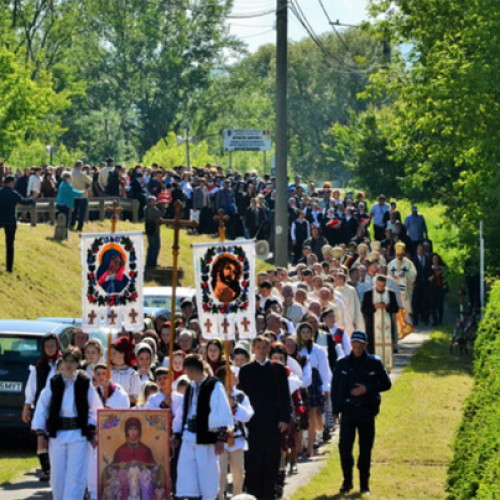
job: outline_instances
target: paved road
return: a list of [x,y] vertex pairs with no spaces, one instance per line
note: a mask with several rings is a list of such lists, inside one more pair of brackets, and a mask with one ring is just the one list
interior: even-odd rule
[[[22,476],[13,483],[0,488],[0,496],[1,500],[51,500],[50,488],[47,483],[40,483],[38,480],[37,471],[33,470]],[[299,474],[287,477],[285,489],[285,498],[290,498],[298,488],[308,483],[311,478],[319,471],[324,464],[328,453],[336,446],[338,435],[335,433],[331,442],[319,448],[317,456],[310,459],[299,463]],[[416,351],[423,343],[429,339],[430,331],[423,331],[409,335],[403,340],[399,342],[399,353],[395,355],[394,362],[394,367],[390,378],[394,381],[401,373],[404,367],[410,362],[411,358]]]

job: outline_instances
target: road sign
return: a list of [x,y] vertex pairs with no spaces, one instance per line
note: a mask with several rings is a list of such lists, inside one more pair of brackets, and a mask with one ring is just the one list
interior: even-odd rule
[[243,130],[224,130],[224,151],[271,151],[271,131],[269,130],[241,129]]

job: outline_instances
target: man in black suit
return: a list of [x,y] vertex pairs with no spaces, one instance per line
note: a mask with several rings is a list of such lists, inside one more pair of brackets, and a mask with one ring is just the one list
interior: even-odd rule
[[275,496],[275,487],[278,477],[281,452],[281,433],[286,433],[291,416],[290,411],[290,396],[288,382],[285,367],[279,364],[270,362],[268,358],[269,342],[264,336],[258,336],[253,340],[254,361],[243,366],[239,373],[239,387],[248,397],[255,412],[253,417],[247,425],[249,433],[248,439],[249,449],[246,455],[246,491],[260,500],[272,500]]
[[24,198],[14,189],[15,179],[13,176],[7,176],[4,181],[4,187],[0,191],[0,228],[4,228],[5,233],[6,251],[6,267],[8,272],[13,272],[14,252],[14,247],[15,233],[17,228],[17,224],[15,210],[17,204],[20,203],[26,205],[35,203],[35,199]]
[[419,243],[417,246],[416,254],[412,259],[417,272],[413,294],[412,302],[414,325],[417,325],[420,320],[427,326],[429,323],[429,309],[430,285],[429,278],[432,274],[430,259],[425,256],[425,250],[423,244]]

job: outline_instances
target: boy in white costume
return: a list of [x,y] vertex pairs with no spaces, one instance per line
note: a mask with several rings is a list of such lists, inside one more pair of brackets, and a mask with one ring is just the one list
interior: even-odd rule
[[176,494],[178,498],[201,497],[202,500],[213,500],[218,495],[219,469],[218,456],[223,453],[228,434],[233,428],[234,420],[224,386],[217,378],[205,375],[203,362],[199,355],[191,354],[184,359],[183,367],[191,382],[186,391],[184,398],[181,425],[178,418],[173,423],[173,431],[178,436],[182,436],[182,444],[178,460]]
[[45,432],[49,433],[49,453],[51,464],[51,477],[50,482],[54,500],[82,500],[87,483],[89,456],[87,442],[91,441],[94,447],[97,443],[96,429],[97,421],[97,409],[102,408],[102,404],[86,373],[77,370],[82,356],[78,348],[70,347],[62,355],[61,373],[53,377],[42,392],[38,401],[31,428],[39,435]]

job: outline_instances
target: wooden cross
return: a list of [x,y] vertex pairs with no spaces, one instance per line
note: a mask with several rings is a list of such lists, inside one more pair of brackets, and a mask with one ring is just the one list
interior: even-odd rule
[[110,220],[111,222],[111,232],[114,233],[116,232],[116,226],[118,218],[117,215],[118,215],[122,212],[123,208],[119,206],[118,201],[113,199],[113,203],[112,207],[107,207],[107,212],[113,213],[112,214],[112,216]]
[[228,328],[230,325],[230,323],[228,321],[226,316],[225,315],[224,320],[222,323],[223,330],[223,334],[226,335],[228,334]]
[[241,323],[243,325],[245,333],[249,331],[248,326],[251,322],[245,317]]
[[113,311],[115,310],[110,310],[112,311],[108,314],[108,318],[112,321],[110,321],[110,325],[115,325],[115,319],[119,316]]
[[94,323],[95,318],[97,318],[97,315],[93,309],[91,312],[91,313],[88,314],[89,322],[90,325],[93,325]]
[[208,317],[206,321],[204,324],[205,328],[207,329],[207,333],[211,334],[211,329],[213,325],[213,324]]
[[130,311],[129,316],[132,320],[132,324],[137,323],[136,319],[139,315],[135,310],[135,308],[134,308]]
[[[171,323],[169,345],[169,362],[167,384],[166,390],[167,396],[171,394],[172,390],[173,368],[173,361],[174,341],[176,332],[175,323],[176,299],[176,293],[178,266],[179,242],[179,232],[182,227],[197,227],[197,221],[185,220],[181,219],[182,209],[182,202],[178,199],[174,204],[174,219],[158,219],[158,225],[165,225],[174,229],[174,235],[172,247],[173,267],[172,277],[171,317]],[[167,418],[167,440],[169,443],[170,437],[170,431],[172,416],[171,411],[168,409]],[[167,477],[167,498],[170,498],[170,471]],[[170,447],[167,445],[167,453],[166,462],[169,463],[170,459]]]
[[217,213],[217,215],[215,215],[213,219],[218,222],[219,226],[218,230],[219,234],[219,240],[221,241],[225,241],[226,235],[225,230],[226,232],[225,223],[231,218],[227,215],[226,215],[223,209],[219,209]]

